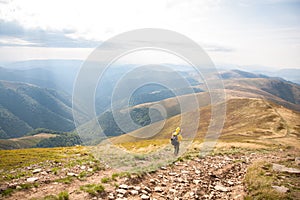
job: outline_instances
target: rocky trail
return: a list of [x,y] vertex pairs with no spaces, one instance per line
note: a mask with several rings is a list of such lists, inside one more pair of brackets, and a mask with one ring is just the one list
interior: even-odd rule
[[[171,165],[164,166],[153,172],[140,175],[133,174],[129,175],[125,173],[123,175],[119,172],[108,167],[102,169],[94,172],[83,177],[79,176],[85,171],[92,171],[90,167],[77,165],[70,169],[65,169],[60,175],[55,175],[51,174],[50,170],[40,169],[30,169],[34,172],[33,177],[26,177],[2,184],[0,188],[9,187],[16,189],[10,196],[5,196],[5,199],[44,199],[51,194],[56,194],[61,191],[66,191],[69,195],[69,199],[151,199],[233,199],[244,199],[248,192],[244,180],[248,167],[255,162],[259,160],[267,160],[271,163],[278,163],[284,156],[277,153],[250,153],[248,154],[218,155],[200,158],[196,157],[182,160],[180,159]],[[300,169],[289,168],[282,165],[274,164],[274,171],[279,171],[300,175]],[[92,192],[86,192],[81,188],[88,184],[100,184],[104,186],[105,190]],[[31,187],[25,189],[21,186],[29,182],[34,183],[38,183],[38,187]],[[279,184],[273,188],[284,193],[288,192],[288,188],[283,187]],[[66,181],[57,181],[57,176]],[[291,160],[296,158],[288,158]],[[63,173],[67,176],[62,176]]]
[[156,172],[148,175],[142,179],[140,183],[133,185],[122,184],[115,192],[108,195],[108,199],[115,199],[116,197],[123,198],[124,196],[130,199],[243,199],[245,192],[246,192],[243,183],[243,179],[245,175],[247,167],[255,156],[254,154],[249,156],[222,156],[208,157],[201,159],[198,158],[184,162],[177,162],[173,165],[168,167],[162,167]]

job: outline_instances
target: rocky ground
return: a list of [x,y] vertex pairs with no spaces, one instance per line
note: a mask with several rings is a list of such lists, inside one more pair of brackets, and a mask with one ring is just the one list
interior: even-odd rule
[[[197,158],[183,162],[177,162],[173,165],[168,167],[163,167],[155,173],[149,174],[136,184],[130,184],[130,180],[121,185],[113,192],[108,194],[108,199],[124,198],[131,199],[244,199],[247,193],[247,189],[245,186],[243,181],[248,167],[253,161],[262,160],[278,161],[280,158],[276,156],[268,154],[264,155],[258,155],[254,153],[247,155],[209,156],[201,159]],[[295,169],[287,168],[282,165],[275,165],[277,170],[294,171],[291,173],[296,173],[300,175],[300,169]],[[273,186],[277,189],[282,189],[282,186]],[[284,193],[288,191],[280,191]]]
[[[98,163],[88,162],[82,164],[78,164],[71,167],[61,166],[60,171],[56,172],[52,169],[57,169],[62,163],[52,163],[43,168],[38,165],[33,165],[23,170],[31,171],[30,176],[26,176],[7,181],[1,182],[0,189],[2,194],[10,188],[14,190],[10,195],[2,196],[3,199],[49,199],[49,195],[58,193],[62,191],[67,191],[69,199],[175,199],[244,199],[249,192],[244,180],[248,167],[259,160],[266,161],[273,163],[273,167],[269,173],[290,173],[299,178],[300,172],[299,168],[293,168],[280,164],[275,164],[287,160],[294,161],[299,167],[299,158],[291,157],[284,157],[287,155],[272,153],[255,153],[207,156],[203,158],[193,157],[186,159],[180,159],[171,165],[162,167],[153,172],[140,175],[122,173],[116,170],[111,169],[107,166],[102,168],[96,167]],[[289,192],[289,188],[279,182],[271,186],[274,190],[283,193]],[[105,190],[96,189],[89,191],[81,188],[92,184],[100,184],[104,186]],[[300,190],[300,182],[295,182],[293,186]]]
[[215,156],[213,157],[209,156],[202,159],[197,158],[183,162],[177,162],[173,165],[168,167],[163,167],[155,173],[149,174],[137,184],[128,186],[127,184],[122,184],[115,192],[108,195],[109,200],[118,197],[123,198],[124,196],[130,199],[209,199],[243,199],[244,195],[246,191],[243,184],[243,180],[247,167],[255,156],[254,154],[247,156]]

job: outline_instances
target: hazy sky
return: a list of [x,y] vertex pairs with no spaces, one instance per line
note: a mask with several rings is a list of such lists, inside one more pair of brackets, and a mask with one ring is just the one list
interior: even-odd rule
[[118,0],[96,1],[87,0],[81,1],[43,0],[0,0],[0,62],[34,59],[85,59],[92,50],[103,41],[125,31],[140,28],[160,28],[169,29],[184,34],[201,45],[207,52],[216,64],[251,65],[258,65],[279,68],[300,68],[300,0],[243,0],[239,1],[229,0],[150,0],[146,1],[140,0]]

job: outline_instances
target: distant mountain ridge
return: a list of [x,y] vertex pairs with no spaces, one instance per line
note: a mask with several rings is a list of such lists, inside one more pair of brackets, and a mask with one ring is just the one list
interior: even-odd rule
[[61,131],[70,131],[75,128],[72,113],[72,104],[70,96],[54,90],[40,87],[34,85],[23,83],[3,81],[0,81],[0,138],[8,138],[19,137],[36,128],[46,128]]
[[[0,80],[5,80],[0,82],[0,138],[5,138],[20,137],[35,128],[46,128],[61,131],[70,131],[75,129],[72,114],[71,93],[73,88],[73,84],[82,61],[49,60],[46,62],[42,60],[40,61],[26,61],[13,64],[8,68],[0,68]],[[240,96],[246,96],[258,98],[265,98],[270,101],[294,110],[300,110],[300,93],[299,85],[297,85],[279,78],[271,78],[265,75],[252,73],[239,70],[224,71],[219,74],[223,81],[227,95]],[[129,70],[122,66],[110,70],[101,83],[104,87],[97,92],[95,105],[100,121],[107,123],[105,127],[105,133],[113,136],[123,133],[116,128],[114,123],[109,120],[104,119],[104,114],[110,105],[111,92],[117,81],[121,77]],[[130,100],[131,106],[141,108],[136,114],[137,120],[140,124],[145,125],[149,124],[148,116],[145,116],[145,110],[142,106],[150,105],[156,101],[167,102],[173,99],[174,95],[171,91],[159,88],[153,85],[148,85],[136,91]],[[171,81],[177,80],[172,73],[158,69],[150,72],[151,68],[138,71],[136,78],[128,81],[144,80],[147,75],[165,77]],[[194,91],[199,92],[203,98],[205,89],[204,84],[197,82],[198,78],[190,75],[190,71],[180,71],[180,76],[185,77],[191,85]],[[176,106],[168,110],[168,117],[172,117],[179,112],[178,108]],[[189,95],[184,88],[177,88],[181,95]],[[120,99],[119,99],[119,105],[128,105]],[[61,92],[66,90],[69,94]],[[210,99],[205,97],[205,101]],[[209,101],[203,105],[208,105]],[[24,66],[25,70],[21,70]]]
[[227,79],[245,78],[269,78],[269,77],[265,75],[252,73],[244,71],[238,70],[231,70],[229,71],[221,72],[220,75],[221,78],[226,80]]

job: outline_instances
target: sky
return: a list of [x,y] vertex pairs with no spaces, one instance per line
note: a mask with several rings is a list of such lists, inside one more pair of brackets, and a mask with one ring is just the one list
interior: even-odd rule
[[[284,68],[300,68],[300,0],[222,0],[125,0],[118,0],[96,1],[89,0],[79,1],[49,0],[0,0],[0,63],[34,59],[85,59],[102,42],[123,32],[141,28],[162,28],[178,32],[188,37],[201,45],[216,65],[257,66],[261,66],[279,69]],[[130,62],[144,62],[136,58]]]

